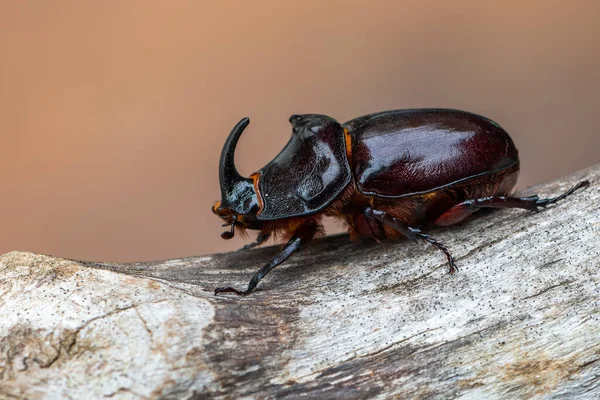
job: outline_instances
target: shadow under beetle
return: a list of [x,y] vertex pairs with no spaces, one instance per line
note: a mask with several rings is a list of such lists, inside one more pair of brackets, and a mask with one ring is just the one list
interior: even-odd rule
[[589,186],[589,181],[583,181],[557,197],[541,199],[536,195],[525,197],[510,196],[519,174],[518,152],[508,133],[492,120],[472,113],[446,109],[413,109],[381,112],[360,117],[342,124],[324,114],[291,115],[292,137],[282,151],[267,165],[247,178],[239,174],[234,163],[234,153],[238,140],[250,121],[245,117],[233,128],[222,149],[219,166],[219,175],[222,199],[214,205],[213,212],[221,218],[230,229],[220,235],[225,239],[233,238],[235,230],[259,230],[257,240],[245,248],[260,245],[272,235],[282,235],[287,241],[280,251],[254,275],[245,291],[227,287],[216,288],[215,293],[232,292],[241,295],[250,294],[266,274],[289,258],[296,250],[316,237],[324,235],[321,220],[324,216],[339,218],[346,223],[351,238],[369,237],[376,239],[406,237],[413,240],[424,240],[441,250],[447,258],[451,274],[457,270],[453,257],[445,247],[420,229],[429,225],[447,226],[458,223],[481,208],[517,208],[536,210],[563,199],[579,189]]

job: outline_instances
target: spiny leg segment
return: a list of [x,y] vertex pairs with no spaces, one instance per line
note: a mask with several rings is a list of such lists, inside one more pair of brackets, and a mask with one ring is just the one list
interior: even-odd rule
[[256,273],[251,279],[246,290],[239,290],[232,287],[220,287],[215,290],[215,295],[222,293],[231,292],[241,296],[250,294],[256,287],[259,282],[273,269],[284,262],[295,252],[302,247],[302,245],[312,240],[319,227],[317,224],[311,223],[306,223],[297,228],[294,235],[279,252]]
[[449,264],[449,273],[452,274],[458,271],[458,269],[452,256],[445,246],[429,235],[421,232],[419,229],[411,227],[392,216],[384,212],[385,211],[376,210],[370,207],[366,207],[364,211],[365,217],[372,218],[388,226],[402,234],[408,238],[415,241],[420,239],[425,241],[436,247],[443,252],[447,259]]
[[534,195],[527,197],[499,196],[492,196],[475,199],[466,200],[454,206],[435,220],[435,225],[446,226],[458,223],[465,219],[468,216],[482,208],[519,208],[529,210],[537,210],[558,202],[564,199],[580,189],[586,188],[590,185],[590,181],[583,181],[558,196],[540,199],[538,195]]

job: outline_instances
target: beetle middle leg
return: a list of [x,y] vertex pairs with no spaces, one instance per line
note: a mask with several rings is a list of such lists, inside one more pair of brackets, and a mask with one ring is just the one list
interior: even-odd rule
[[311,220],[301,225],[294,231],[294,235],[292,237],[279,252],[256,273],[251,279],[246,290],[239,290],[232,287],[220,287],[215,289],[215,295],[220,293],[231,292],[241,296],[250,294],[256,287],[259,282],[273,269],[284,262],[303,245],[313,239],[313,238],[321,226],[319,224]]
[[458,271],[458,270],[453,257],[445,246],[429,235],[422,232],[418,228],[413,228],[384,211],[376,210],[370,207],[366,207],[364,210],[364,215],[368,218],[374,219],[387,226],[397,231],[412,240],[416,241],[420,239],[425,241],[436,247],[444,253],[448,261],[449,267],[449,273],[452,274]]
[[590,186],[589,181],[582,181],[567,191],[555,197],[541,199],[536,195],[525,197],[501,196],[492,196],[466,200],[452,207],[434,221],[436,225],[445,226],[455,224],[460,222],[473,213],[482,208],[520,208],[528,210],[537,210],[564,199],[578,190]]

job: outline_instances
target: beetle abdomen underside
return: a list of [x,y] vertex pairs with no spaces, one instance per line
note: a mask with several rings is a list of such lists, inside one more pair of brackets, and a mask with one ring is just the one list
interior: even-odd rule
[[357,189],[361,193],[378,197],[396,198],[438,191],[478,177],[494,174],[518,166],[518,152],[508,134],[496,123],[484,117],[462,111],[438,109],[423,109],[421,110],[401,110],[369,115],[347,122],[343,126],[349,130],[352,137],[352,170]]

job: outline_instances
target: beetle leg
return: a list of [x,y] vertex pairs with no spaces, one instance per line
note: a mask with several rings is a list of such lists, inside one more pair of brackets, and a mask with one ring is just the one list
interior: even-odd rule
[[556,197],[540,199],[536,194],[528,197],[494,196],[467,200],[451,208],[435,220],[435,224],[443,226],[450,225],[460,222],[469,215],[482,208],[520,208],[528,210],[537,210],[562,200],[576,191],[582,188],[586,188],[590,185],[589,181],[582,181],[572,188]]
[[271,234],[270,232],[260,232],[257,236],[256,241],[253,242],[244,246],[240,249],[237,251],[242,251],[244,250],[251,249],[260,245],[266,241],[270,238]]
[[372,218],[392,228],[401,233],[410,239],[416,241],[420,239],[425,241],[436,247],[444,253],[448,261],[449,267],[449,273],[452,274],[458,271],[458,269],[452,256],[446,247],[428,234],[422,233],[419,229],[411,227],[391,215],[379,210],[375,210],[370,207],[366,207],[364,213],[368,218]]
[[251,279],[246,290],[244,291],[229,287],[220,287],[215,290],[215,296],[219,293],[232,292],[238,295],[248,295],[253,291],[262,278],[263,278],[273,269],[285,261],[304,244],[311,240],[317,231],[319,226],[316,224],[303,224],[296,230],[294,235],[277,254],[258,271]]

